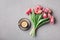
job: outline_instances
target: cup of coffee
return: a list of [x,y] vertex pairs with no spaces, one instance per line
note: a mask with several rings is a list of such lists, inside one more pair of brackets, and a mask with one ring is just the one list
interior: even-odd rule
[[23,30],[27,30],[31,27],[31,23],[29,19],[25,18],[21,18],[18,22],[18,24],[19,28]]

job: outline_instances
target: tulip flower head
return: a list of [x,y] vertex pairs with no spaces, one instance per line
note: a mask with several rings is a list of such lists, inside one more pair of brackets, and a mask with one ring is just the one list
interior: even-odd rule
[[27,15],[31,14],[32,10],[31,8],[29,9],[28,9],[26,13]]
[[51,24],[54,24],[54,18],[55,17],[51,16],[50,21]]
[[47,18],[49,16],[45,13],[43,13],[43,18]]
[[43,7],[41,6],[37,6],[34,10],[35,13],[38,14],[42,13],[42,9]]
[[47,13],[51,13],[51,10],[48,8],[43,8],[43,12]]

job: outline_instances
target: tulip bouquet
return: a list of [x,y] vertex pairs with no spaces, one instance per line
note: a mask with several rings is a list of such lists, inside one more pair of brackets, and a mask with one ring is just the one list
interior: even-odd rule
[[36,29],[40,27],[40,26],[49,22],[52,24],[54,24],[54,16],[53,18],[51,9],[47,8],[43,8],[42,6],[38,5],[36,8],[32,9],[30,7],[29,11],[28,9],[26,13],[29,17],[30,16],[31,21],[33,25],[32,29],[30,33],[31,36],[35,36],[36,33]]

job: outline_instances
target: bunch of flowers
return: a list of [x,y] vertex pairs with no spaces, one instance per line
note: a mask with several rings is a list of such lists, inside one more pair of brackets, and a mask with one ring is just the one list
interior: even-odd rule
[[43,8],[42,6],[38,5],[37,7],[33,9],[31,7],[28,11],[27,9],[26,15],[27,13],[28,17],[29,15],[33,25],[31,32],[30,33],[31,36],[35,36],[36,33],[36,29],[40,27],[40,26],[49,22],[52,24],[54,24],[54,16],[53,18],[51,9],[47,8]]

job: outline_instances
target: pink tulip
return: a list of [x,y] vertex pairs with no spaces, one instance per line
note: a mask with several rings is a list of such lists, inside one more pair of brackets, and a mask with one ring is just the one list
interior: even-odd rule
[[51,10],[48,8],[43,8],[43,12],[47,13],[51,13]]
[[46,13],[43,13],[43,18],[47,18],[48,17]]
[[32,10],[31,8],[27,10],[29,11],[26,12],[27,15],[31,14]]
[[48,16],[50,19],[52,15],[49,13],[48,12]]
[[43,12],[47,13],[49,11],[45,8],[43,8]]
[[41,6],[37,6],[34,10],[35,13],[38,14],[42,13],[42,9],[43,7]]
[[47,13],[51,13],[52,12],[51,9],[47,8],[45,9],[49,12]]
[[50,21],[51,24],[54,24],[54,18],[55,17],[51,16]]

